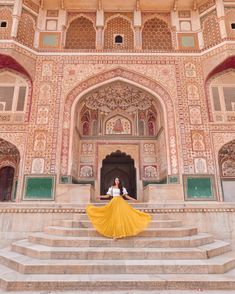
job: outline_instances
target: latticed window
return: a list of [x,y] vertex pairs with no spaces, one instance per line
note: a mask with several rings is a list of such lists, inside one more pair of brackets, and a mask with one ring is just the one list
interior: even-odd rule
[[26,81],[22,78],[9,72],[2,72],[0,75],[0,114],[1,114],[0,118],[0,122],[7,121],[5,122],[15,121],[19,121],[17,122],[23,121],[26,104],[26,99],[28,91],[28,86]]
[[229,122],[235,122],[235,73],[234,71],[230,71],[214,79],[211,84],[211,91],[212,105],[213,119],[214,121]]

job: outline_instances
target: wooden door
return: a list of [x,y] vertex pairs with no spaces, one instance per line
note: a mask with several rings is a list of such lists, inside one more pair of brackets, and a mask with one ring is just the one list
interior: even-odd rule
[[113,183],[113,179],[116,177],[120,178],[121,181],[123,186],[127,189],[129,195],[133,197],[133,198],[137,198],[136,191],[136,170],[134,164],[134,160],[128,155],[120,151],[116,151],[110,155],[105,158],[102,163],[101,174],[101,190],[100,188],[101,195],[105,195],[107,193],[108,189],[112,184]]
[[13,185],[14,179],[14,168],[8,166],[0,169],[0,201],[10,201],[11,199]]

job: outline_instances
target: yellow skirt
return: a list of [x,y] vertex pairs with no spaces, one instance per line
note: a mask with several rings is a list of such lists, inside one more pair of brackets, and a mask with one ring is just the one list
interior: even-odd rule
[[111,201],[107,204],[101,207],[98,207],[90,205],[86,206],[86,211],[95,229],[101,234],[107,237],[115,238],[119,238],[136,235],[145,229],[148,225],[151,220],[151,216],[148,214],[135,209],[131,206],[124,200],[122,196],[116,196],[118,197],[113,197]]

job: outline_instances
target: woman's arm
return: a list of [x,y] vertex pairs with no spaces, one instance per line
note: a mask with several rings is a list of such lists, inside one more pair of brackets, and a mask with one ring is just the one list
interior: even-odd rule
[[101,195],[98,197],[103,198],[108,198],[112,195],[106,194],[108,195]]
[[138,201],[136,199],[132,197],[127,194],[124,194],[123,196],[130,200]]

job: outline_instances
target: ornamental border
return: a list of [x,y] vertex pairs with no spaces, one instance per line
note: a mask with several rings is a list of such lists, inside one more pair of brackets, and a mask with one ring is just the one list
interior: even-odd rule
[[[0,213],[53,213],[73,213],[84,214],[86,213],[86,209],[82,208],[0,208]],[[233,208],[176,208],[170,209],[166,208],[150,209],[143,208],[143,209],[139,208],[139,210],[144,212],[151,213],[199,213],[204,212],[208,213],[212,212],[216,213],[229,212],[235,212],[235,207]]]

